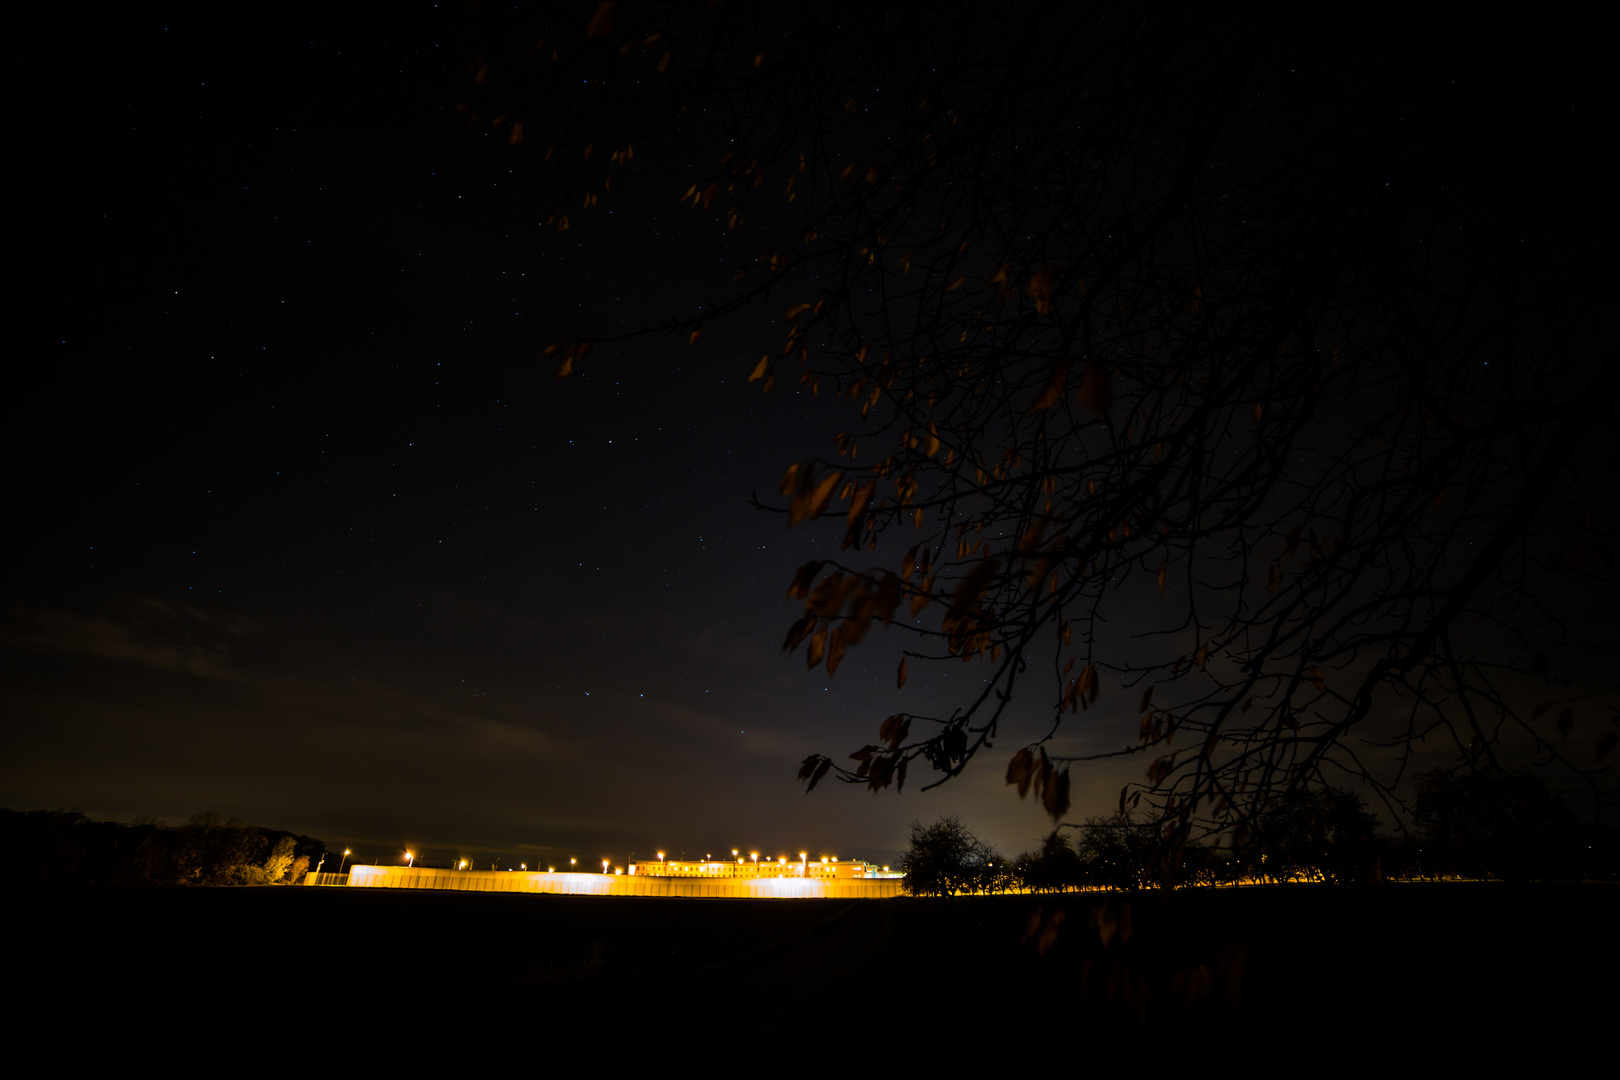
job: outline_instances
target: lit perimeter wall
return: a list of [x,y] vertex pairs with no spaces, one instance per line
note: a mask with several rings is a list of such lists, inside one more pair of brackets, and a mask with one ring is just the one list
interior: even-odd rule
[[[900,896],[900,880],[820,880],[797,878],[723,879],[665,878],[637,875],[454,870],[392,866],[356,865],[350,869],[346,885],[353,887],[423,889],[460,891],[697,898],[797,898],[876,899]],[[314,884],[314,874],[306,875],[306,884]]]

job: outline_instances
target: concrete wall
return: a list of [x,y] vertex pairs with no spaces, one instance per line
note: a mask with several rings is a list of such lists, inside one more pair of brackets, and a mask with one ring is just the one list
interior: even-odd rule
[[900,880],[891,879],[842,881],[821,881],[791,878],[723,879],[664,878],[624,875],[490,871],[463,871],[391,866],[356,865],[350,869],[347,884],[354,887],[427,889],[463,891],[703,898],[821,898],[844,899],[886,898],[900,895]]

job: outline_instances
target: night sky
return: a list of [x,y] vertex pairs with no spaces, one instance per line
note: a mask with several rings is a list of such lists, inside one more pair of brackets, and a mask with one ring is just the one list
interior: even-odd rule
[[[936,791],[901,795],[826,784],[807,797],[794,772],[809,752],[843,753],[869,740],[886,712],[927,708],[952,673],[914,672],[902,703],[892,681],[902,642],[875,634],[830,681],[779,650],[797,605],[782,598],[796,565],[837,542],[842,524],[787,532],[780,517],[750,508],[750,492],[770,497],[786,463],[829,449],[840,407],[785,387],[767,398],[743,383],[772,328],[720,324],[696,347],[658,336],[595,354],[588,369],[561,383],[540,348],[564,335],[611,333],[692,310],[756,252],[770,222],[729,235],[714,218],[677,205],[689,167],[679,140],[626,181],[616,206],[565,234],[542,228],[530,156],[443,109],[447,72],[465,65],[464,47],[434,11],[210,16],[206,24],[132,6],[98,24],[73,27],[74,57],[55,70],[30,216],[42,239],[23,266],[24,317],[42,329],[28,378],[7,394],[10,564],[4,607],[0,804],[20,809],[75,807],[96,818],[181,820],[201,809],[312,834],[363,859],[486,857],[504,864],[732,849],[894,860],[911,821],[954,811],[1007,853],[1027,848],[1050,826],[1039,807],[1010,796],[993,762]],[[1075,791],[1074,819],[1109,808],[1121,781],[1097,769]]]

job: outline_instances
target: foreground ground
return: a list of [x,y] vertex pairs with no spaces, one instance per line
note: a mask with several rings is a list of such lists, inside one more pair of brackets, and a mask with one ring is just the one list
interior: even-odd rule
[[83,1018],[87,1030],[165,1029],[175,1018],[230,1015],[246,1023],[281,1020],[289,1038],[352,1039],[355,1047],[447,1038],[532,1048],[602,1039],[619,1048],[739,1038],[795,1047],[829,1037],[842,1046],[868,1039],[880,1057],[910,1043],[946,1050],[965,1041],[1008,1049],[1042,1038],[1142,1049],[1188,1040],[1318,1038],[1339,1045],[1347,1032],[1384,1046],[1558,1042],[1593,1037],[1614,1019],[1619,888],[1608,886],[1394,885],[1356,892],[1297,886],[1114,897],[1097,894],[920,901],[662,900],[301,888],[216,889],[15,894],[11,983],[34,988],[24,1015]]

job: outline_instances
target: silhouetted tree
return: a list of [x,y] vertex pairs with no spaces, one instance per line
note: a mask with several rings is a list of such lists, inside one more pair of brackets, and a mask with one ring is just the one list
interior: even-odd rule
[[986,863],[991,861],[992,853],[963,823],[959,817],[952,814],[926,826],[918,822],[912,822],[908,849],[902,857],[903,885],[906,891],[917,896],[952,896],[963,892],[980,891],[984,885]]
[[[806,606],[784,642],[830,675],[878,623],[906,637],[896,683],[918,662],[977,662],[984,677],[947,713],[892,715],[853,757],[812,755],[800,777],[899,787],[919,760],[942,783],[990,745],[1012,700],[1034,696],[1049,717],[1040,735],[1013,755],[1006,780],[1064,818],[1070,765],[1123,752],[1055,755],[1051,741],[1108,687],[1128,686],[1143,778],[1119,791],[1119,810],[1140,806],[1164,846],[1251,831],[1277,800],[1351,781],[1391,802],[1402,760],[1366,743],[1446,745],[1464,769],[1531,751],[1603,793],[1599,763],[1620,735],[1581,738],[1528,708],[1570,615],[1613,603],[1616,445],[1611,192],[1596,159],[1606,115],[1559,71],[1525,79],[1478,23],[1413,16],[1392,34],[1381,12],[1340,7],[1102,3],[851,3],[489,7],[463,113],[559,168],[546,221],[582,229],[618,174],[665,153],[665,137],[719,148],[684,200],[736,230],[764,222],[771,239],[737,274],[735,295],[636,330],[580,336],[546,348],[563,377],[587,363],[592,346],[659,331],[695,345],[713,320],[763,309],[784,332],[780,347],[737,368],[769,393],[779,382],[848,399],[850,419],[829,457],[808,456],[786,470],[776,507],[790,523],[830,521],[844,553],[804,565],[788,590]],[[1558,690],[1572,703],[1615,688],[1565,679]],[[882,564],[861,561],[883,535]]]
[[1037,850],[1021,855],[1017,861],[1023,887],[1036,892],[1066,891],[1086,883],[1086,869],[1069,838],[1061,832],[1055,831],[1046,836]]
[[1247,853],[1253,871],[1276,881],[1303,880],[1326,880],[1343,883],[1367,881],[1377,860],[1377,820],[1354,793],[1328,788],[1284,793],[1272,801],[1260,817]]
[[9,853],[0,863],[0,884],[27,887],[87,887],[92,888],[200,885],[267,884],[283,881],[301,883],[300,860],[307,869],[309,854],[323,850],[320,840],[262,829],[209,812],[195,815],[182,827],[172,829],[152,820],[138,820],[129,825],[92,821],[77,811],[0,811],[0,848]]
[[1577,873],[1579,864],[1580,826],[1540,779],[1526,772],[1499,771],[1457,775],[1437,770],[1418,777],[1415,820],[1423,835],[1424,862],[1430,873],[1515,879]]

